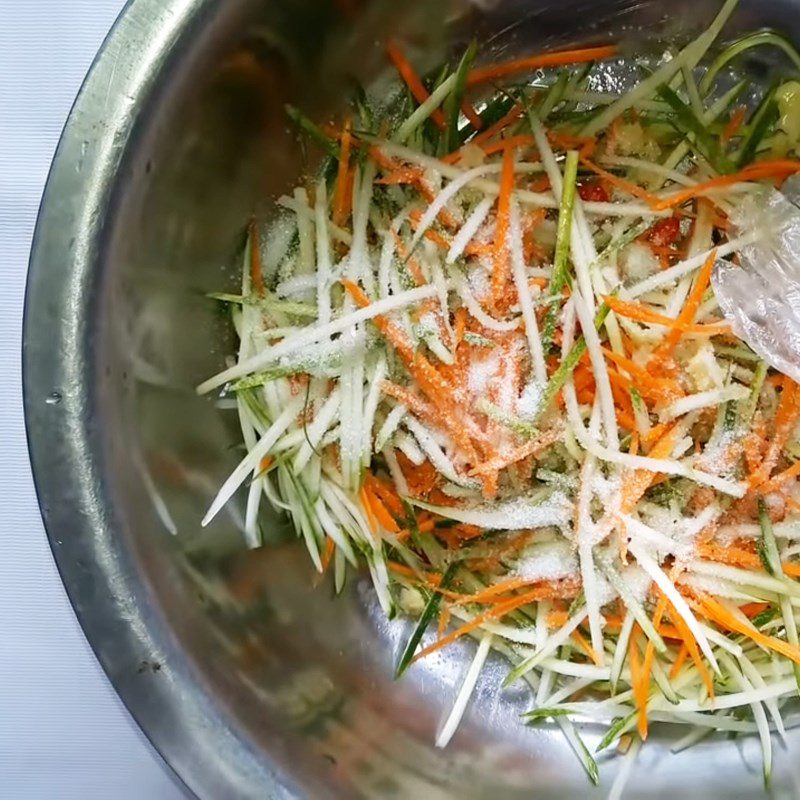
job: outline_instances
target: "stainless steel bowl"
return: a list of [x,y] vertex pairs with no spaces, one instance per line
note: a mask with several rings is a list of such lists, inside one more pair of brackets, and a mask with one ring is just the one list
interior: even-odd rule
[[[195,395],[192,387],[219,368],[231,344],[230,331],[203,293],[233,285],[245,220],[253,213],[268,215],[270,199],[286,189],[302,167],[281,108],[288,99],[321,114],[339,107],[348,73],[376,79],[384,68],[380,42],[386,32],[405,31],[434,60],[475,34],[494,51],[511,52],[616,37],[650,40],[695,32],[719,4],[714,0],[484,0],[470,4],[344,0],[132,0],[100,53],[64,131],[43,202],[31,264],[24,338],[25,400],[31,452],[42,511],[57,561],[77,613],[110,679],[150,739],[189,788],[202,798],[535,798],[597,797],[559,732],[521,727],[515,715],[525,705],[525,692],[501,693],[497,665],[486,672],[460,733],[444,752],[433,748],[435,726],[450,703],[468,645],[393,682],[390,668],[407,623],[383,620],[366,582],[354,581],[338,602],[327,583],[316,584],[306,558],[277,519],[266,524],[272,545],[242,556],[235,513],[203,532],[198,522],[216,488],[237,458],[236,418]],[[669,730],[648,740],[631,779],[630,797],[746,798],[762,796],[759,751],[756,741],[716,739],[680,755],[669,755]],[[799,0],[743,0],[735,27],[773,25],[800,36]],[[774,797],[798,797],[799,733],[778,753]],[[618,768],[613,756],[601,763],[605,790]],[[583,732],[590,746],[599,736],[590,727]]]

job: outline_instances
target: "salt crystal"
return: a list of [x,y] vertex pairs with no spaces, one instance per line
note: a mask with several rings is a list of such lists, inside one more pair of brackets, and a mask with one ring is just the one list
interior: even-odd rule
[[490,272],[484,264],[479,263],[468,271],[467,276],[471,292],[479,301],[487,299],[491,294],[491,283]]
[[652,579],[642,568],[635,564],[631,564],[621,569],[622,580],[626,583],[635,599],[640,603],[644,603],[648,595]]
[[638,242],[634,242],[623,249],[619,255],[619,263],[625,277],[632,282],[639,282],[660,270],[660,263],[649,246]]
[[498,353],[492,350],[481,357],[476,357],[470,362],[468,373],[468,384],[470,391],[477,395],[481,395],[486,392],[493,378],[497,375],[500,364],[500,357]]
[[535,381],[530,381],[524,388],[522,393],[517,402],[517,415],[524,420],[533,421],[538,414],[544,390],[543,384]]
[[558,580],[577,574],[578,569],[578,562],[570,544],[563,540],[550,543],[535,545],[526,549],[516,566],[514,573],[527,581]]
[[466,507],[453,507],[447,509],[447,516],[454,520],[478,526],[485,529],[515,531],[551,527],[563,527],[567,525],[573,513],[573,505],[562,492],[555,492],[544,499],[540,497],[521,496],[508,500]]

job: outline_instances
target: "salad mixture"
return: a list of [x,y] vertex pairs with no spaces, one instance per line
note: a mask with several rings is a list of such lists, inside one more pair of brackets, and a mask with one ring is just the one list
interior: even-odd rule
[[[247,492],[245,536],[250,547],[261,546],[258,511],[263,500],[289,515],[317,570],[330,573],[339,592],[349,571],[366,565],[387,616],[402,611],[418,620],[397,662],[397,675],[463,636],[478,640],[474,659],[436,743],[443,747],[453,735],[491,650],[511,662],[505,684],[527,681],[533,697],[527,723],[559,725],[594,782],[598,769],[575,724],[590,721],[608,726],[598,750],[614,745],[627,754],[621,781],[654,723],[682,723],[687,733],[673,748],[686,748],[715,731],[760,736],[767,782],[772,762],[771,730],[783,735],[785,709],[800,687],[800,583],[800,385],[769,367],[733,332],[721,313],[711,284],[717,262],[736,263],[740,249],[773,233],[744,223],[800,165],[800,83],[783,79],[763,91],[737,75],[737,64],[755,48],[777,48],[796,71],[800,56],[786,39],[763,30],[723,47],[717,41],[737,2],[728,0],[708,29],[685,47],[652,59],[628,59],[613,45],[561,51],[482,66],[474,43],[458,62],[421,77],[398,42],[387,47],[401,80],[388,100],[357,93],[350,116],[319,126],[292,107],[287,111],[306,142],[326,154],[319,173],[279,200],[280,213],[266,229],[251,225],[240,295],[214,295],[229,305],[241,344],[237,359],[198,389],[235,396],[247,453],[207,511],[206,525],[243,485]],[[624,66],[626,90],[609,77]]]

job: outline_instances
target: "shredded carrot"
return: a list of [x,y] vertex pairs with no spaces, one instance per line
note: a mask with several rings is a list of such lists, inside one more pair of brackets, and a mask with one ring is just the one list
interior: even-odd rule
[[661,199],[651,205],[654,210],[666,210],[680,205],[711,190],[741,183],[761,180],[771,178],[781,179],[800,171],[800,161],[777,160],[757,162],[734,174],[721,176],[701,183]]
[[711,275],[717,260],[717,250],[715,249],[709,256],[697,276],[682,309],[677,318],[676,325],[668,334],[664,343],[664,350],[659,347],[659,356],[662,357],[674,347],[680,339],[682,327],[692,324],[702,303],[703,298],[710,284]]
[[379,523],[372,508],[369,495],[365,487],[362,487],[359,494],[361,505],[365,513],[370,530],[373,535],[377,536],[380,528]]
[[469,622],[422,650],[414,656],[412,663],[417,661],[448,645],[481,626],[487,621],[501,619],[520,607],[551,597],[552,588],[549,584],[531,590],[521,595],[514,597],[487,610],[476,616]]
[[[388,55],[403,80],[418,103],[423,104],[430,96],[421,79],[398,45],[395,41],[389,41],[386,47]],[[437,109],[430,115],[433,122],[443,131],[446,127],[446,120],[441,110]]]
[[503,152],[507,149],[516,147],[521,148],[533,147],[536,143],[535,137],[528,135],[522,134],[501,139],[494,143],[487,145],[482,148],[485,155],[492,155],[496,153]]
[[335,549],[335,542],[329,537],[327,536],[325,548],[321,561],[323,575],[328,571]]
[[590,643],[580,631],[577,628],[572,634],[572,638],[586,655],[592,660],[595,665],[602,666],[602,661],[599,655],[595,650]]
[[[699,649],[696,639],[683,618],[676,610],[674,606],[664,594],[658,589],[660,596],[682,642],[701,676],[709,695],[713,699],[715,694],[712,675]],[[679,571],[679,568],[674,567],[670,577],[674,583]]]
[[480,463],[474,467],[471,474],[476,475],[481,475],[502,470],[531,456],[536,456],[555,443],[563,439],[563,431],[559,429],[553,429],[542,434],[514,451],[500,455],[493,459]]
[[591,161],[585,157],[581,157],[581,162],[585,167],[603,178],[609,183],[627,193],[650,204],[658,202],[658,198],[643,188],[608,171]]
[[515,590],[529,586],[538,582],[528,580],[523,578],[513,577],[491,586],[472,595],[465,596],[456,603],[457,605],[476,604],[484,604],[497,598],[497,596],[511,592]]
[[682,323],[677,320],[654,311],[644,304],[633,301],[625,301],[613,296],[605,296],[602,300],[617,314],[647,324],[659,325],[670,329],[677,330],[684,334],[703,336],[714,336],[729,333],[731,329],[729,323],[690,324]]
[[474,137],[458,150],[446,155],[441,159],[444,163],[451,164],[458,162],[463,156],[465,147],[483,147],[512,123],[521,116],[524,110],[521,105],[515,104],[507,114],[491,126]]
[[505,289],[510,269],[509,260],[508,234],[509,232],[511,199],[515,181],[514,164],[514,147],[508,147],[503,152],[502,168],[499,195],[497,207],[497,216],[494,246],[494,260],[492,276],[492,296],[494,304],[498,303]]
[[475,109],[468,101],[464,100],[461,105],[461,109],[467,119],[475,130],[481,130],[484,124],[482,119]]
[[783,471],[771,478],[767,483],[762,486],[765,493],[776,491],[782,488],[784,484],[800,475],[800,461],[798,461]]
[[685,642],[682,643],[675,661],[673,664],[668,677],[672,680],[676,678],[687,659],[688,655],[688,648]]
[[370,473],[368,473],[365,480],[374,494],[378,496],[382,502],[390,511],[396,517],[401,517],[404,513],[404,507],[402,501],[393,486]]
[[261,460],[259,464],[259,469],[261,473],[267,472],[274,463],[274,458],[270,455],[265,455]]
[[577,150],[582,158],[590,158],[594,153],[597,147],[597,141],[595,137],[577,136],[551,130],[547,132],[547,138],[557,147],[565,151],[572,150]]
[[470,86],[507,77],[514,74],[540,69],[601,60],[613,57],[618,51],[618,47],[614,45],[561,51],[537,55],[479,68],[473,70],[468,77],[468,85]]
[[375,183],[381,185],[390,185],[415,184],[422,176],[422,171],[418,168],[403,165],[398,167],[376,179]]
[[782,390],[774,418],[775,429],[762,461],[749,478],[750,486],[755,489],[759,487],[769,479],[778,461],[788,439],[795,427],[800,416],[800,386],[786,376],[781,376]]
[[795,662],[800,664],[800,647],[792,645],[774,637],[764,634],[753,626],[746,625],[721,604],[710,596],[702,593],[696,593],[696,599],[690,597],[690,602],[721,628],[739,633],[749,638],[761,647],[774,651]]
[[439,481],[439,474],[430,462],[426,460],[422,465],[413,464],[402,451],[396,450],[395,455],[408,486],[411,496],[421,498],[428,497],[437,485]]
[[[646,647],[641,677],[642,682],[645,686],[649,687],[651,677],[652,667],[655,656],[655,647],[652,641],[648,640]],[[653,616],[653,625],[656,630],[660,630],[663,617],[667,607],[667,599],[662,593],[656,606]],[[637,726],[641,737],[643,741],[647,738],[648,732],[648,722],[645,704],[638,706],[639,713]]]
[[[682,397],[686,394],[675,380],[663,377],[656,377],[650,374],[647,369],[638,365],[630,359],[603,348],[604,355],[613,363],[630,375],[636,387],[643,396],[659,401],[667,401]],[[643,437],[643,443],[648,444],[662,435],[667,426],[663,424],[653,429],[649,435]]]
[[420,578],[429,586],[433,588],[437,588],[441,582],[442,578],[441,573],[431,572],[421,574],[407,565],[391,560],[387,560],[387,566],[390,571],[408,578],[419,580]]
[[761,562],[754,550],[748,550],[732,545],[723,545],[712,542],[704,542],[697,545],[697,554],[709,560],[728,565],[750,570],[761,570]]
[[[389,173],[383,177],[377,183],[407,183],[415,185],[428,202],[433,202],[436,196],[434,191],[426,179],[424,171],[416,167],[404,165],[384,154],[379,147],[373,145],[369,149],[370,158],[384,170]],[[439,211],[438,219],[445,226],[452,229],[458,227],[458,222],[446,207]],[[403,240],[395,232],[395,238],[399,247]],[[352,180],[355,171],[351,171],[350,175]]]
[[480,134],[474,137],[468,144],[482,146],[500,133],[519,118],[524,113],[524,107],[520,104],[515,104],[503,117]]
[[342,132],[336,185],[333,206],[333,219],[336,225],[343,225],[349,215],[352,192],[348,192],[349,182],[349,167],[351,147],[351,121],[349,117],[346,121]]
[[443,605],[439,615],[437,630],[438,636],[441,637],[449,625],[451,617],[451,612],[449,606]]
[[260,239],[256,222],[254,218],[250,224],[249,232],[250,246],[250,277],[252,286],[255,292],[260,296],[264,294],[264,284],[262,267]]
[[[651,484],[655,473],[648,470],[637,470],[626,475],[621,492],[620,515],[629,515],[634,509]],[[675,446],[677,425],[667,430],[649,452],[649,457],[656,459],[669,458]]]
[[362,501],[379,526],[392,533],[398,533],[400,529],[393,517],[377,495],[371,488],[369,483],[365,482],[362,488]]
[[[416,416],[438,428],[447,429],[451,428],[455,421],[447,418],[445,407],[430,406],[407,389],[385,380],[382,385],[382,391],[407,406]],[[463,439],[467,435],[462,431],[458,438]],[[468,447],[473,447],[467,438]]]
[[748,108],[745,106],[739,106],[734,112],[724,129],[720,137],[720,141],[724,145],[731,141],[737,134],[741,128],[748,114]]
[[800,564],[789,562],[783,562],[782,567],[784,573],[789,576],[794,577],[800,577]]
[[752,619],[765,611],[770,607],[769,603],[763,602],[754,602],[739,607],[739,610],[750,619]]

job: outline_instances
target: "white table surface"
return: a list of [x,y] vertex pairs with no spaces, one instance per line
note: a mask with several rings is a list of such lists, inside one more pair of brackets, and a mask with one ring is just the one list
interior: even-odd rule
[[0,309],[0,640],[0,797],[10,800],[175,800],[186,797],[120,703],[94,657],[73,614],[54,565],[41,522],[31,478],[24,431],[20,371],[21,326],[27,262],[36,215],[49,164],[71,104],[99,46],[123,5],[125,0],[0,0]]

